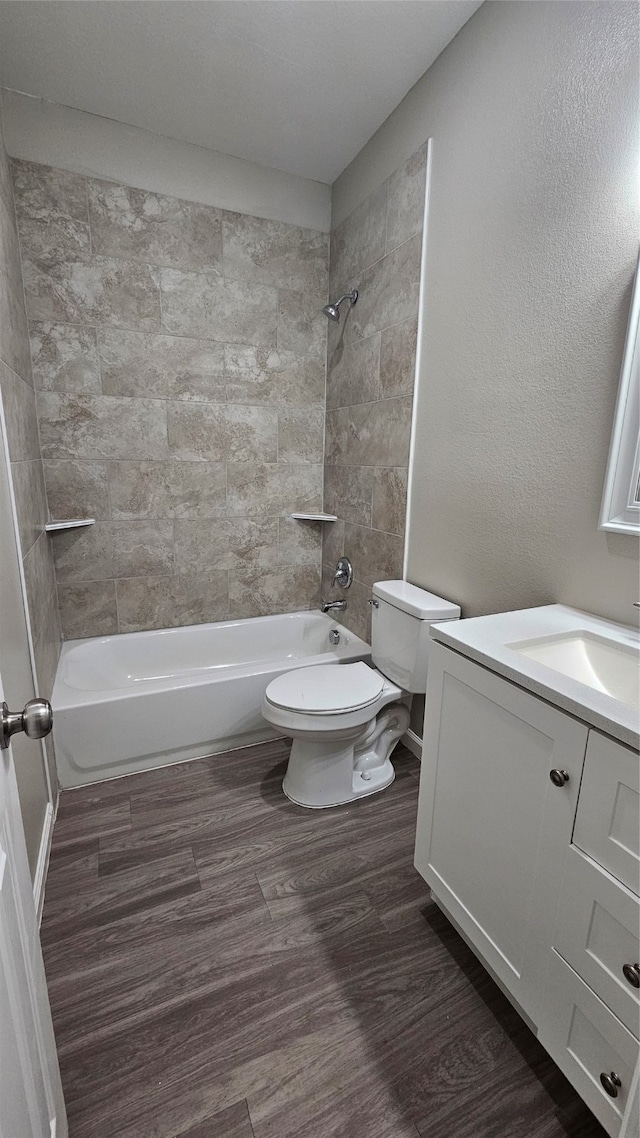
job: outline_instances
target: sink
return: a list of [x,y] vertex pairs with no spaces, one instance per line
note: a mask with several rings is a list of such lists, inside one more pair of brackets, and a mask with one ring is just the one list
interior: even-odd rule
[[640,709],[640,649],[590,631],[577,629],[569,632],[540,637],[506,646],[526,657],[624,703],[631,708]]

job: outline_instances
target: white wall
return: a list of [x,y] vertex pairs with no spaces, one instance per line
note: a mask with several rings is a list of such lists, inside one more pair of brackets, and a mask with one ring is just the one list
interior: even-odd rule
[[339,179],[333,193],[333,224],[338,223],[428,136],[434,140],[422,359],[417,408],[417,441],[411,503],[407,574],[412,581],[462,604],[465,616],[559,601],[631,623],[638,594],[638,543],[634,537],[601,533],[597,527],[638,239],[638,7],[631,2],[527,2],[485,2]]
[[11,156],[235,211],[323,231],[329,231],[331,190],[328,185],[269,168],[111,120],[4,89],[1,94],[6,148]]

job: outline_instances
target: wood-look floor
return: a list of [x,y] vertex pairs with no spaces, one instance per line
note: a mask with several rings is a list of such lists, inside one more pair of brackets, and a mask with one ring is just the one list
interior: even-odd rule
[[387,791],[351,806],[318,813],[295,807],[280,792],[288,748],[281,741],[68,792],[61,799],[47,886],[42,938],[72,1138],[567,1138],[603,1138],[604,1132],[429,897],[412,864],[419,765],[402,747],[394,755],[398,779]]

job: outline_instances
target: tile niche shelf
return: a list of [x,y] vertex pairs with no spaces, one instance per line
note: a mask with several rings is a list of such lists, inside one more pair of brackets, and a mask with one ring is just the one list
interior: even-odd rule
[[83,519],[76,519],[50,522],[44,525],[45,531],[50,533],[93,525],[95,522],[95,518],[85,518]]
[[315,513],[294,512],[290,515],[293,519],[297,520],[315,522],[334,522],[338,520],[336,515],[321,512]]

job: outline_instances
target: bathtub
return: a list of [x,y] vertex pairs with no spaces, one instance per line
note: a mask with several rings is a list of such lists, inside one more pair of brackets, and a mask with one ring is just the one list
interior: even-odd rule
[[[54,724],[53,733],[59,779],[63,787],[72,787],[212,754],[274,738],[277,733],[261,718],[261,700],[267,684],[281,673],[303,666],[370,659],[370,646],[320,612],[313,611],[71,641],[63,645],[53,692]],[[329,631],[337,628],[341,639],[335,647],[329,643]]]

